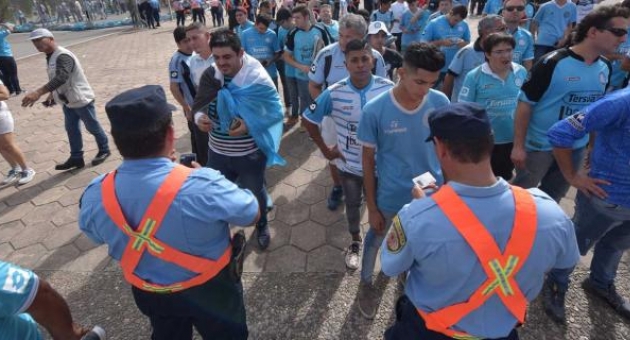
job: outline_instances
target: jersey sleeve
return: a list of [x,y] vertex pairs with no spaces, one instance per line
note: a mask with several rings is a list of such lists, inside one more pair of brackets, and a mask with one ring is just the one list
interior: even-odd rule
[[546,7],[544,3],[543,5],[540,6],[538,10],[534,15],[532,19],[532,21],[537,21],[535,22],[540,23],[544,18],[547,6]]
[[[376,64],[375,75],[379,76],[384,78],[387,77],[385,63],[383,56],[378,52],[374,50],[373,51],[374,61]],[[393,65],[393,69],[394,68],[400,67],[400,66]]]
[[458,102],[475,102],[476,98],[477,87],[476,80],[476,72],[470,71],[466,76],[463,84],[458,95]]
[[325,84],[325,76],[324,72],[326,55],[327,57],[329,55],[327,50],[323,49],[319,51],[316,57],[312,63],[309,71],[308,76],[309,80],[319,85]]
[[273,42],[273,49],[275,53],[281,52],[282,50],[281,46],[280,45],[280,41],[277,35],[275,34],[269,35],[272,36]]
[[96,195],[100,196],[100,192],[97,188],[99,184],[102,180],[103,176],[99,176],[90,183],[86,188],[80,200],[80,208],[78,220],[79,228],[90,240],[97,244],[105,244],[104,240],[98,232],[98,227],[93,217],[95,213],[92,201],[93,202],[100,201],[100,197],[96,199]]
[[369,106],[365,106],[359,122],[359,125],[357,135],[358,140],[363,144],[363,146],[374,148],[376,147],[378,138],[378,121],[377,112],[369,108]]
[[435,24],[434,21],[430,21],[425,28],[424,32],[422,34],[420,41],[423,42],[430,42],[438,39],[434,39],[434,28]]
[[469,42],[471,41],[471,37],[470,30],[468,24],[464,21],[460,22],[463,24],[464,28],[463,40],[467,42]]
[[408,12],[403,13],[399,27],[400,27],[401,31],[403,30],[407,30],[409,29],[408,25],[409,27],[411,16],[411,12],[407,11]]
[[532,34],[527,34],[526,36],[525,34],[526,44],[527,44],[525,49],[523,52],[522,60],[524,61],[533,60],[534,58],[534,46],[533,39],[531,35]]
[[169,74],[170,82],[173,83],[183,83],[184,81],[183,76],[180,71],[179,68],[178,61],[179,59],[174,56],[170,59],[169,66]]
[[405,219],[405,211],[409,206],[405,206],[398,215],[393,218],[392,224],[381,246],[381,265],[383,273],[388,276],[393,277],[403,273],[410,269],[414,261],[412,246],[409,244],[408,233],[405,232],[405,225],[411,222]]
[[303,117],[309,121],[315,124],[320,125],[323,120],[325,116],[330,116],[332,109],[332,100],[330,95],[330,91],[327,89],[320,94],[316,99],[303,113]]
[[542,97],[548,89],[550,85],[557,62],[557,58],[548,58],[539,60],[530,71],[529,77],[523,85],[520,92],[519,100],[533,104],[537,103]]
[[574,4],[571,8],[571,17],[570,24],[575,24],[577,21],[577,8]]
[[455,76],[459,76],[463,72],[465,56],[468,51],[468,49],[467,48],[463,48],[458,51],[457,52],[451,63],[448,68],[448,73],[449,73]]
[[39,280],[36,274],[27,269],[19,267],[4,261],[0,261],[0,318],[13,316],[24,312],[30,307],[37,293],[39,285]]

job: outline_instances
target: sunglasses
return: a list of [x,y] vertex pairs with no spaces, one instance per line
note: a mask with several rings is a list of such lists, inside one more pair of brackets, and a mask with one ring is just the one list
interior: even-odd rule
[[622,37],[628,34],[628,33],[627,29],[620,28],[608,27],[609,28],[604,28],[601,30],[605,30],[611,33],[615,36],[618,37]]
[[504,8],[507,12],[512,12],[516,11],[521,12],[525,10],[525,7],[523,6],[508,6]]

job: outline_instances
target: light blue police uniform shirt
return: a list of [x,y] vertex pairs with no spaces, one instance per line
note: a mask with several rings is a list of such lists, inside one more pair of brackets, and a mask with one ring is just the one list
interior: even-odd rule
[[1,27],[0,30],[0,56],[5,57],[9,57],[13,56],[13,55],[10,43],[8,42],[7,38],[10,34],[10,31],[5,27]]
[[[462,39],[467,42],[470,42],[471,37],[468,25],[464,20],[454,26],[450,26],[446,14],[430,21],[426,27],[422,37],[422,42],[430,42],[445,39]],[[445,54],[445,65],[440,72],[446,72],[455,55],[460,48],[456,45],[450,46],[442,46],[438,48]]]
[[[570,49],[565,48],[557,50],[540,59],[531,69],[529,79],[524,83],[518,100],[526,102],[532,106],[531,116],[527,131],[525,146],[527,151],[551,151],[552,147],[547,137],[547,132],[554,123],[576,113],[603,96],[608,85],[610,73],[610,64],[606,59],[599,58],[589,65],[585,63],[582,57],[576,54]],[[582,148],[588,143],[588,135],[583,138],[574,142],[574,149]]]
[[389,31],[391,31],[393,25],[394,15],[393,10],[392,12],[391,7],[388,11],[384,12],[382,12],[378,9],[372,12],[370,19],[371,22],[379,21],[385,23],[385,24]]
[[513,62],[511,68],[512,69],[505,80],[501,78],[492,71],[487,62],[471,71],[467,75],[459,95],[459,102],[473,102],[477,103],[485,108],[492,125],[495,144],[504,144],[513,142],[514,128],[514,114],[517,106],[520,89],[524,82],[527,76],[527,70],[522,66]]
[[450,100],[454,103],[458,101],[459,94],[466,76],[470,71],[484,63],[485,59],[485,55],[480,45],[480,40],[478,39],[474,42],[469,44],[458,51],[452,61],[447,72],[454,76],[453,87]]
[[[260,33],[255,26],[244,31],[241,35],[241,41],[244,51],[251,56],[258,60],[266,60],[268,61],[273,59],[277,53],[282,52],[278,41],[278,37],[275,32],[269,29],[264,33]],[[275,61],[265,68],[271,78],[277,78],[278,74]]]
[[400,25],[402,29],[407,30],[402,35],[401,45],[405,47],[414,42],[420,41],[421,39],[424,28],[428,22],[431,12],[430,10],[417,9],[418,11],[422,11],[419,18],[415,23],[411,23],[411,20],[415,14],[410,11],[411,10],[406,10],[403,14]]
[[324,26],[325,26],[328,31],[334,40],[334,41],[338,41],[339,39],[339,24],[337,20],[332,20],[330,25],[327,24],[322,21],[320,23]]
[[501,0],[488,0],[485,4],[485,5],[482,12],[484,14],[499,14],[499,13],[503,6],[502,7],[503,3]]
[[596,132],[597,136],[590,157],[590,167],[589,176],[608,181],[612,184],[600,186],[607,192],[606,202],[630,209],[630,87],[612,93],[592,104],[570,117],[555,123],[548,132],[549,141],[554,147],[563,148],[570,148],[576,140],[583,138],[591,132]]
[[194,84],[191,75],[190,61],[192,57],[192,53],[190,56],[179,51],[176,51],[171,58],[169,65],[169,77],[171,83],[177,83],[180,90],[184,96],[185,101],[189,105],[193,105],[194,97],[190,92],[189,83],[194,89]]
[[510,32],[515,40],[515,47],[513,50],[513,60],[515,63],[523,65],[524,61],[534,60],[534,41],[532,36],[530,32],[518,26],[514,32]]
[[[309,80],[317,84],[327,84],[331,85],[349,76],[345,63],[345,56],[340,47],[338,42],[336,42],[323,48],[317,55],[310,69],[308,76]],[[372,50],[372,56],[374,57],[376,65],[375,75],[382,77],[386,77],[386,66],[383,58],[379,52],[373,49]],[[330,69],[327,77],[325,77],[325,60],[327,56],[332,56]]]
[[612,74],[609,86],[611,88],[614,90],[620,89],[623,85],[625,79],[628,75],[628,72],[621,70],[621,64],[623,60],[628,54],[630,51],[630,41],[627,40],[620,44],[616,52],[617,53],[622,55],[624,57],[620,60],[615,60],[611,61],[612,70]]
[[[192,255],[215,260],[219,258],[230,244],[229,224],[246,226],[252,222],[258,213],[258,205],[255,196],[247,190],[239,188],[216,171],[209,168],[194,169],[179,191],[163,220],[162,225],[155,236],[171,247]],[[155,193],[171,170],[176,164],[165,157],[139,160],[125,160],[117,170],[115,181],[116,195],[127,221],[133,228],[137,228]],[[107,243],[110,257],[120,261],[129,239],[114,223],[104,210],[101,196],[102,180],[103,176],[99,176],[87,187],[82,198],[79,216],[79,227],[91,240],[98,244]],[[145,255],[141,260],[135,271],[136,275],[155,284],[168,285],[194,278],[196,274],[176,265]]]
[[31,271],[0,260],[0,340],[40,340],[42,337],[35,322],[30,315],[25,312],[31,305],[36,296],[39,285],[39,280],[36,274]]
[[362,164],[362,145],[357,139],[357,134],[359,122],[362,115],[362,110],[366,103],[382,93],[392,88],[395,84],[388,79],[372,75],[369,85],[361,89],[354,87],[349,78],[344,79],[325,89],[304,112],[303,117],[314,124],[321,125],[325,116],[331,117],[335,123],[337,139],[337,147],[346,160],[337,162],[337,166],[341,171],[363,177]]
[[238,25],[235,27],[235,31],[239,37],[240,38],[242,39],[242,33],[246,30],[255,26],[255,25],[252,21],[248,20],[246,20],[246,22],[242,25]]
[[[323,39],[323,33],[316,26],[312,26],[310,30],[306,31],[296,28],[288,33],[287,40],[285,44],[285,51],[291,53],[296,62],[300,64],[311,65],[314,59],[314,47],[316,40]],[[302,71],[296,68],[295,71],[295,77],[299,80],[309,80],[309,74]]]
[[424,141],[430,136],[428,121],[429,114],[436,109],[450,104],[448,98],[442,93],[431,89],[425,96],[419,107],[411,111],[404,108],[396,101],[391,90],[381,94],[366,104],[359,123],[358,136],[359,141],[366,147],[375,148],[376,152],[376,169],[378,177],[377,190],[377,205],[380,210],[387,213],[395,213],[412,199],[411,192],[413,185],[413,178],[429,171],[437,180],[438,185],[442,183],[443,179],[441,168],[432,143]]
[[[411,201],[397,214],[407,243],[394,253],[387,248],[387,236],[382,244],[381,259],[383,272],[390,277],[409,271],[405,292],[415,307],[429,313],[465,301],[486,281],[487,277],[471,247],[431,197]],[[535,201],[538,222],[534,244],[526,261],[514,278],[528,301],[532,301],[541,291],[546,272],[554,268],[571,268],[579,261],[579,254],[572,222],[551,198],[538,189],[528,189]],[[450,181],[449,184],[472,211],[493,237],[500,249],[504,250],[513,228],[515,209],[512,191],[506,181],[499,179],[494,185],[487,187],[473,187]],[[481,338],[504,338],[517,326],[517,321],[495,293],[479,308],[464,317],[453,328]],[[392,226],[391,231],[398,229]]]
[[549,46],[555,46],[558,41],[564,36],[564,33],[568,25],[577,21],[577,13],[576,6],[572,1],[568,1],[565,5],[560,6],[553,0],[541,5],[532,20],[538,24],[536,45]]
[[[282,52],[285,48],[285,47],[287,36],[290,30],[285,29],[284,27],[280,26],[278,29],[278,39],[281,50]],[[284,64],[285,77],[294,78],[295,78],[296,69],[288,63],[284,61],[283,66]]]

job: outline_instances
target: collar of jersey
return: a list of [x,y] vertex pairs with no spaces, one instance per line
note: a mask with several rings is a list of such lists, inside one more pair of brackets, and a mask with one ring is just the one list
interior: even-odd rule
[[476,197],[489,197],[498,195],[508,190],[509,190],[509,184],[505,180],[501,178],[497,178],[497,182],[490,186],[484,187],[472,186],[460,183],[453,181],[449,181],[448,184],[450,186],[461,196]]
[[[503,82],[504,80],[500,78],[497,74],[493,72],[489,66],[489,64],[488,62],[484,62],[481,67],[481,71],[486,74],[495,78]],[[513,74],[516,74],[517,70],[513,61],[511,64],[511,70]]]

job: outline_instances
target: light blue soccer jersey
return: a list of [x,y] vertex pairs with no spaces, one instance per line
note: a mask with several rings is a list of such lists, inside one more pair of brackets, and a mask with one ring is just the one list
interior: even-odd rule
[[10,33],[10,31],[5,27],[1,27],[0,30],[0,56],[9,57],[13,56],[12,49],[10,44],[7,39]]
[[423,11],[422,9],[416,9],[423,12],[415,23],[411,23],[411,20],[415,14],[408,10],[406,10],[403,14],[400,27],[403,31],[407,31],[402,34],[401,45],[406,47],[413,42],[420,41],[422,37],[422,33],[428,21],[431,14],[430,10],[427,9]]
[[382,12],[378,9],[373,12],[370,17],[371,22],[379,21],[384,23],[390,32],[393,26],[394,14],[390,7],[390,10],[386,11],[387,12]]
[[[611,62],[612,70],[612,74],[610,83],[608,87],[615,89],[620,89],[623,85],[624,81],[628,74],[628,72],[621,70],[621,66],[622,60],[615,60]],[[616,52],[621,55],[625,58],[630,51],[630,41],[627,40],[620,44]]]
[[[273,59],[277,53],[281,51],[277,35],[272,30],[268,29],[265,33],[261,33],[254,27],[246,30],[241,34],[241,41],[244,51],[251,56],[260,61],[269,61]],[[269,65],[265,68],[266,70],[272,78],[277,78],[278,74],[275,62]]]
[[577,13],[576,6],[573,2],[569,1],[564,5],[560,6],[553,0],[540,6],[533,19],[538,24],[536,44],[544,46],[555,46],[558,41],[564,36],[564,33],[568,25],[577,21]]
[[[290,31],[287,36],[287,40],[285,44],[285,51],[291,53],[296,62],[306,65],[311,65],[316,55],[315,47],[318,43],[319,40],[323,40],[325,46],[329,44],[329,42],[323,28],[313,25],[309,31],[305,31],[296,28]],[[296,78],[302,80],[309,80],[308,74],[296,68]]]
[[527,70],[522,66],[512,62],[512,72],[510,72],[504,81],[491,70],[488,63],[484,63],[467,74],[459,95],[459,102],[474,102],[479,104],[485,108],[491,122],[494,135],[495,144],[503,144],[513,142],[514,126],[514,114],[517,106],[520,89],[524,82],[527,76]]
[[[464,20],[452,27],[449,23],[446,14],[430,21],[426,27],[422,37],[422,41],[429,42],[445,39],[462,39],[467,42],[470,42],[471,37],[468,25]],[[446,72],[455,55],[460,48],[456,45],[450,46],[442,46],[438,48],[445,54],[445,65],[442,69],[442,72]]]
[[513,50],[513,60],[515,63],[523,65],[523,61],[534,60],[534,43],[533,38],[530,32],[518,26],[514,32],[510,32],[515,40],[515,47]]
[[411,192],[413,185],[412,179],[428,171],[437,179],[438,186],[443,182],[442,172],[432,143],[424,142],[430,135],[428,116],[435,109],[449,104],[448,98],[442,93],[431,89],[426,95],[420,106],[416,109],[411,111],[404,108],[395,100],[392,90],[383,93],[371,101],[364,107],[362,116],[359,124],[358,139],[364,146],[376,149],[376,167],[378,176],[377,197],[377,205],[380,210],[390,213],[395,213],[412,199]]
[[238,25],[235,27],[235,31],[239,37],[240,38],[243,32],[248,29],[254,27],[255,24],[252,21],[248,20],[242,25]]
[[501,5],[503,4],[502,0],[488,0],[485,4],[485,5],[482,12],[484,14],[499,14],[503,6]]
[[[607,60],[600,58],[590,65],[586,64],[581,56],[576,54],[571,50],[566,48],[552,52],[537,62],[532,69],[530,77],[523,86],[519,99],[532,105],[532,110],[525,143],[527,151],[548,151],[552,149],[547,137],[547,131],[556,122],[574,114],[602,97],[608,85],[610,73],[610,65]],[[574,143],[574,149],[584,147],[588,141],[588,135]]]
[[191,75],[190,62],[192,55],[188,55],[176,50],[171,59],[169,65],[169,75],[171,83],[177,83],[180,90],[183,94],[186,102],[189,106],[193,104],[195,88]]
[[485,59],[485,55],[480,45],[480,40],[478,39],[473,43],[469,44],[461,49],[457,52],[448,69],[448,73],[454,76],[453,87],[450,100],[453,102],[458,102],[459,93],[467,73],[484,63]]
[[[394,277],[408,271],[405,293],[416,308],[426,312],[434,311],[466,301],[488,278],[471,247],[431,197],[411,201],[398,214],[390,231],[398,233],[404,243],[392,251],[387,246],[388,235],[382,245],[381,258],[382,270],[387,276]],[[559,206],[547,195],[538,189],[529,189],[536,205],[537,221],[536,236],[528,257],[514,278],[528,301],[534,300],[543,287],[545,273],[554,268],[562,269],[573,267],[580,259],[573,224]],[[487,187],[474,187],[452,182],[448,183],[483,225],[500,249],[504,250],[512,232],[515,213],[514,199],[509,184],[500,178],[495,184]],[[517,325],[517,320],[507,309],[497,294],[493,294],[484,304],[467,315],[454,325],[455,330],[462,331],[479,338],[488,339],[505,338]]]
[[[345,56],[338,43],[334,43],[328,46],[327,46],[318,53],[311,67],[307,78],[317,84],[329,84],[331,85],[349,76],[345,63]],[[383,58],[379,52],[373,49],[372,50],[372,55],[375,60],[375,69],[374,75],[381,77],[386,77],[386,66]],[[325,73],[326,58],[330,58],[330,68],[327,75]]]
[[[281,50],[284,51],[287,38],[287,36],[290,30],[285,29],[285,28],[280,26],[278,29],[278,39]],[[288,77],[293,78],[295,77],[296,69],[288,63],[284,62],[284,66],[285,76]]]
[[30,307],[36,295],[39,285],[39,280],[36,274],[31,271],[0,260],[0,340],[38,340],[42,339],[36,323],[25,311]]
[[362,176],[362,145],[357,139],[358,126],[362,113],[362,109],[366,103],[380,94],[392,88],[395,84],[387,79],[379,77],[372,77],[371,83],[362,89],[356,89],[348,78],[334,84],[320,94],[313,104],[305,111],[303,117],[312,123],[320,125],[326,115],[330,117],[335,121],[337,136],[337,145],[345,160],[336,163],[341,171]]
[[327,24],[322,21],[321,24],[324,25],[330,34],[334,41],[338,41],[339,39],[339,25],[338,21],[334,20],[332,20],[330,25]]

